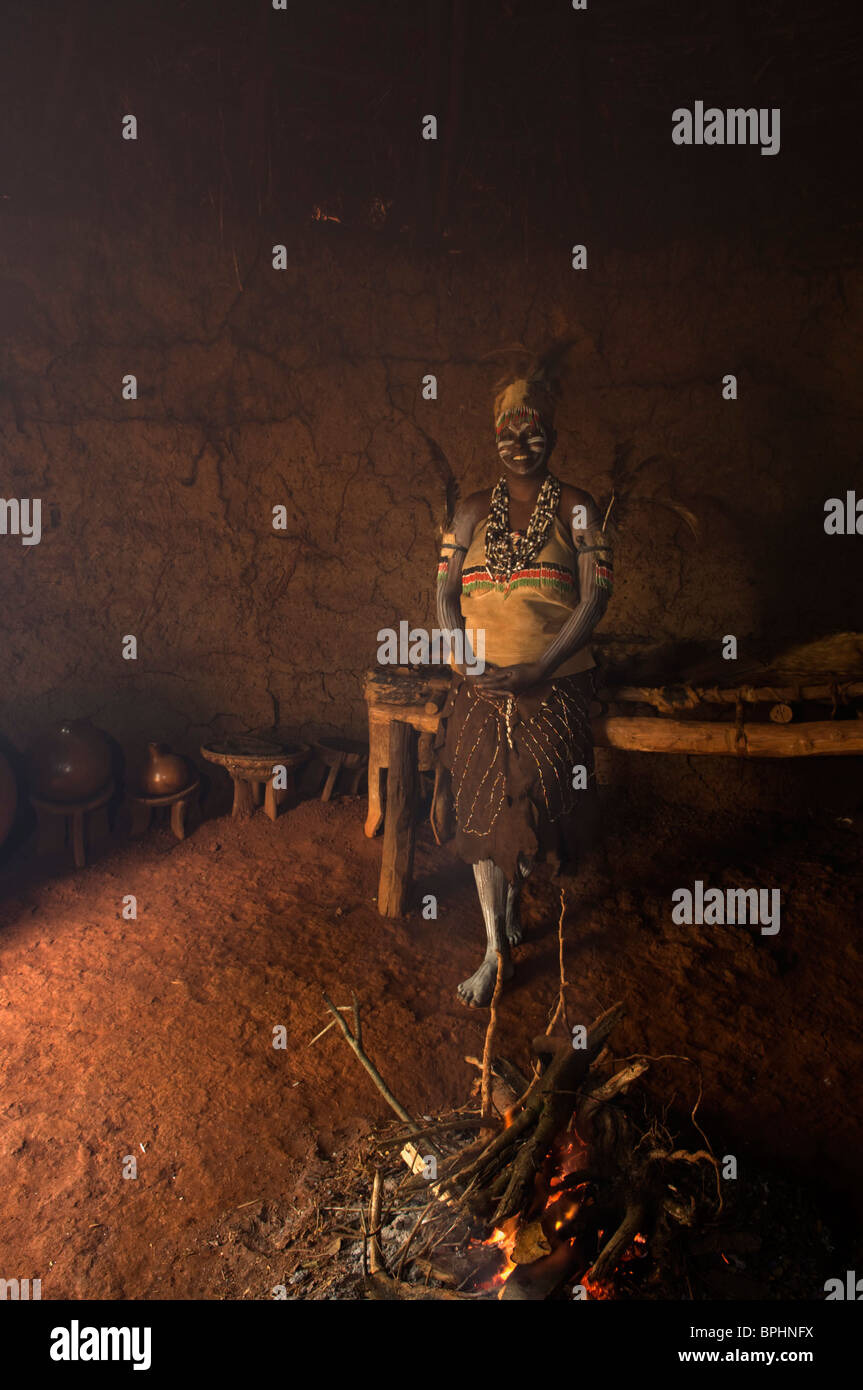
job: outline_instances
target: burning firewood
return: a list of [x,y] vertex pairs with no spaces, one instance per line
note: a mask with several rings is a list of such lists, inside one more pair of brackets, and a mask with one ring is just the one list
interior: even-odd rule
[[509,1174],[505,1192],[494,1215],[494,1224],[498,1226],[521,1211],[531,1192],[533,1178],[541,1166],[555,1138],[566,1125],[573,1111],[578,1087],[587,1075],[591,1063],[624,1013],[623,1003],[617,1003],[598,1018],[588,1031],[587,1047],[575,1050],[567,1041],[542,1036],[533,1043],[538,1055],[551,1058],[543,1075],[508,1128],[496,1136],[471,1162],[450,1174],[441,1185],[441,1190],[473,1184],[471,1207],[481,1206],[489,1188],[509,1159],[510,1151],[518,1144],[519,1150]]
[[[482,1073],[482,1107],[421,1124],[397,1101],[363,1049],[359,1007],[354,998],[352,1031],[328,997],[326,1002],[341,1033],[403,1124],[378,1145],[368,1217],[362,1209],[363,1296],[375,1299],[482,1297],[496,1287],[508,1301],[551,1297],[574,1279],[589,1297],[608,1297],[615,1275],[647,1251],[669,1253],[671,1263],[681,1231],[701,1226],[721,1211],[717,1162],[707,1148],[682,1150],[658,1119],[645,1124],[625,1102],[626,1093],[648,1070],[648,1058],[630,1058],[616,1072],[609,1041],[625,1010],[620,1001],[598,1016],[588,1030],[584,1047],[575,1048],[569,1039],[541,1034],[531,1046],[538,1060],[537,1076],[507,1110],[503,1126],[491,1102],[493,1077],[505,1074],[519,1087],[526,1079],[492,1054],[495,1029],[492,1014],[482,1061],[471,1059]],[[411,1170],[392,1189],[392,1198],[410,1218],[410,1230],[384,1252],[380,1238],[393,1216],[383,1213],[381,1159],[396,1147]],[[455,1248],[469,1253],[468,1272],[456,1291],[451,1286],[461,1275],[462,1258],[446,1254]],[[437,1282],[434,1292],[419,1291],[410,1281],[419,1275]],[[431,1178],[428,1152],[435,1156],[437,1177]],[[484,1241],[476,1232],[484,1222],[489,1233]],[[414,1205],[420,1190],[425,1193],[421,1210]],[[481,1134],[471,1143],[469,1132],[477,1127]],[[717,1184],[711,1193],[707,1175]]]
[[[610,1279],[625,1256],[658,1232],[667,1244],[670,1228],[690,1224],[708,1207],[701,1172],[715,1161],[709,1152],[676,1149],[669,1135],[657,1124],[642,1132],[619,1102],[624,1094],[649,1068],[646,1058],[634,1059],[613,1075],[607,1043],[624,1010],[620,1002],[594,1020],[583,1049],[575,1050],[565,1038],[538,1037],[532,1049],[546,1065],[505,1129],[480,1146],[472,1145],[431,1190],[437,1197],[458,1201],[461,1209],[489,1222],[495,1230],[490,1242],[508,1251],[509,1274],[503,1296],[510,1300],[544,1298],[580,1271],[584,1284],[594,1289]],[[576,1154],[574,1171],[552,1171],[567,1147]],[[692,1179],[687,1185],[681,1170],[688,1169]]]

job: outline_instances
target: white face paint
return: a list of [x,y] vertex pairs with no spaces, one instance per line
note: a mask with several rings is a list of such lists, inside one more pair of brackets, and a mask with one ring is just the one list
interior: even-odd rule
[[521,423],[515,422],[504,426],[497,441],[498,452],[502,463],[507,470],[517,475],[529,475],[541,467],[545,459],[547,451],[547,436],[542,426],[532,421]]

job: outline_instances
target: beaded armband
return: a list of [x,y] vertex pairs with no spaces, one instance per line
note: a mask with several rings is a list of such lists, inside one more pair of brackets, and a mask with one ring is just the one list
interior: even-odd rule
[[467,547],[461,545],[456,542],[454,533],[450,532],[443,535],[441,546],[441,555],[438,568],[438,583],[444,582],[448,575],[449,563],[450,556],[460,553],[467,554]]
[[606,591],[610,597],[613,590],[613,548],[601,529],[596,529],[588,533],[588,537],[591,543],[577,546],[577,555],[593,553],[595,557],[594,565],[595,581],[597,587]]

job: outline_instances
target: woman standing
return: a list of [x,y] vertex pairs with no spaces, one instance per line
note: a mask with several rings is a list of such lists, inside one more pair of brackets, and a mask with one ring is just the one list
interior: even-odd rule
[[528,376],[510,382],[494,401],[496,442],[503,473],[495,488],[474,493],[457,506],[450,528],[443,537],[438,586],[438,623],[443,629],[484,629],[486,670],[473,678],[457,667],[437,739],[438,756],[451,776],[458,856],[472,864],[487,934],[487,952],[477,971],[457,988],[463,1003],[476,1006],[488,1004],[496,981],[498,952],[502,954],[505,979],[513,975],[510,947],[522,940],[517,906],[521,884],[539,860],[569,866],[584,843],[595,810],[595,782],[589,710],[594,688],[594,659],[587,644],[606,607],[612,584],[612,555],[595,502],[587,492],[558,480],[547,467],[554,444],[555,387],[541,364]]

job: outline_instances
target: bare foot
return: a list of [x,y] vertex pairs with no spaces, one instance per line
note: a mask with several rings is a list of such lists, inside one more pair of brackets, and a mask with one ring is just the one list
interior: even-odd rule
[[[458,994],[462,1002],[472,1007],[485,1007],[490,1003],[497,978],[497,956],[485,958],[476,972],[458,986]],[[503,980],[510,980],[514,973],[514,966],[511,960],[504,960]]]

